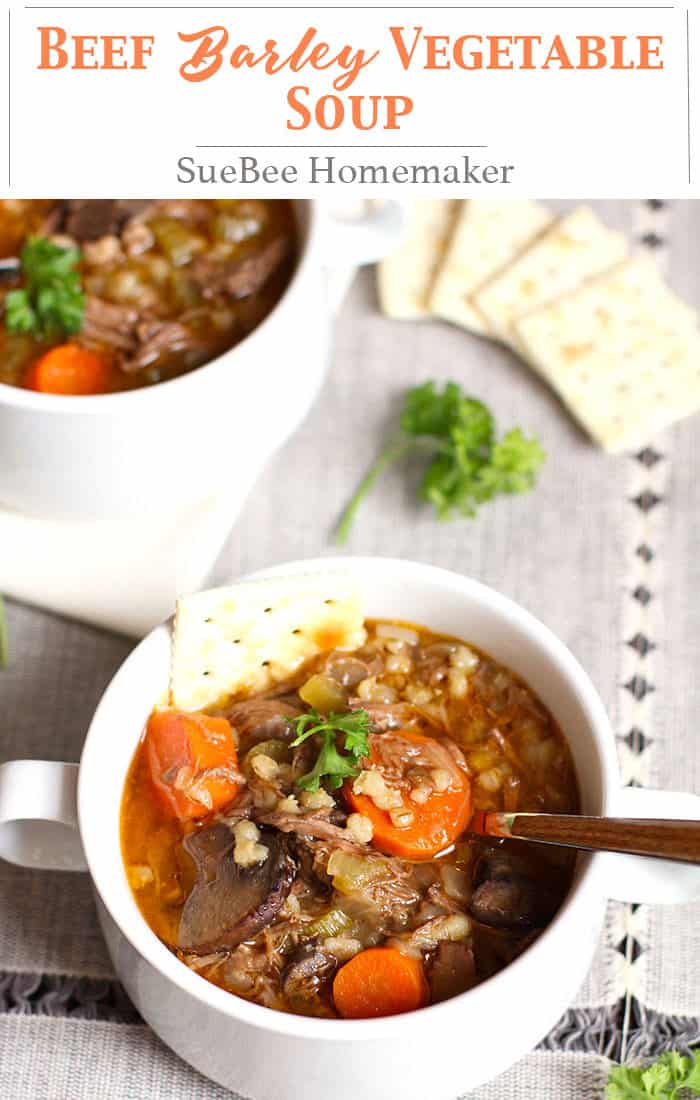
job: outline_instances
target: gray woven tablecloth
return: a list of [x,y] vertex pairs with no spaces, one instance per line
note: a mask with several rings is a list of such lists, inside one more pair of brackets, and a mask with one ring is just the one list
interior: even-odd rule
[[[318,402],[302,428],[261,477],[213,573],[216,581],[287,559],[334,552],[328,537],[340,507],[381,444],[406,387],[429,378],[455,378],[491,404],[501,425],[519,424],[539,434],[550,457],[535,494],[493,502],[473,521],[441,525],[417,504],[404,474],[390,472],[363,509],[349,547],[350,552],[399,556],[430,562],[477,577],[525,605],[565,640],[593,678],[612,716],[625,782],[700,791],[700,656],[698,487],[700,416],[678,425],[632,455],[607,457],[588,443],[543,384],[509,353],[446,325],[391,323],[377,313],[371,272],[356,279],[337,325],[333,366]],[[0,1091],[10,1100],[208,1100],[229,1096],[185,1066],[144,1027],[115,981],[100,935],[86,877],[31,872],[0,864]],[[611,905],[597,959],[577,1002],[536,1052],[473,1096],[473,1100],[600,1100],[610,1057],[641,1057],[700,1043],[700,906],[660,908]],[[0,757],[77,758],[95,702],[132,643],[24,606],[9,606],[13,663],[0,676]],[[595,203],[608,222],[657,255],[675,288],[700,307],[700,203],[650,203]]]

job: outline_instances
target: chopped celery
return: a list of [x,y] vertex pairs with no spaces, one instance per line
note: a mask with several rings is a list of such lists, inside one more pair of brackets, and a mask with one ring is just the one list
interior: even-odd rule
[[338,682],[330,677],[320,674],[314,674],[299,690],[299,695],[306,704],[323,714],[346,709],[347,703],[346,695]]
[[303,939],[335,937],[352,926],[352,920],[342,909],[334,908],[329,910],[305,926],[301,932]]

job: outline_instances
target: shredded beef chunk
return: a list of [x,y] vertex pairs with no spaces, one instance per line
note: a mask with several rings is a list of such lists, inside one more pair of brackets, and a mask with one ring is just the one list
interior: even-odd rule
[[299,1011],[306,1013],[317,999],[325,992],[337,966],[335,958],[316,947],[309,944],[298,949],[282,973],[281,978],[282,991],[292,1007]]
[[348,703],[352,710],[363,709],[369,715],[372,727],[377,732],[385,732],[406,727],[413,727],[421,731],[427,731],[432,727],[429,720],[418,708],[407,702],[394,703],[390,704],[369,703],[356,696],[351,696]]
[[59,217],[54,220],[54,231],[60,231],[75,239],[79,243],[94,241],[104,236],[111,235],[118,236],[128,220],[140,213],[149,205],[149,200],[119,200],[115,199],[93,200],[66,200]]
[[108,302],[93,295],[89,295],[86,300],[82,329],[80,335],[80,341],[88,346],[107,347],[122,358],[135,353],[138,347],[137,326],[139,322],[139,312],[132,307]]
[[289,835],[291,848],[298,867],[297,883],[305,884],[313,894],[323,901],[327,901],[332,893],[332,881],[327,872],[327,866],[329,851],[322,843],[315,839],[303,837],[293,833]]
[[137,372],[153,364],[161,357],[197,347],[197,340],[188,327],[178,322],[146,319],[133,307],[114,304],[90,295],[87,299],[80,341],[88,346],[106,347],[112,351],[121,369],[127,374]]
[[364,852],[366,848],[351,838],[346,830],[331,822],[328,817],[316,814],[302,815],[297,815],[281,812],[258,815],[257,820],[284,833],[292,833],[305,837],[328,841],[335,847],[348,851]]
[[181,352],[189,348],[194,350],[197,346],[198,341],[187,326],[175,321],[148,320],[140,323],[137,328],[137,335],[140,342],[138,349],[134,355],[122,363],[122,369],[127,373],[139,371],[151,365],[163,356]]
[[195,263],[193,275],[200,282],[204,298],[211,298],[223,292],[236,299],[249,297],[260,290],[284,260],[288,252],[289,242],[281,237],[272,240],[262,249],[244,258],[222,265],[214,265],[207,257]]

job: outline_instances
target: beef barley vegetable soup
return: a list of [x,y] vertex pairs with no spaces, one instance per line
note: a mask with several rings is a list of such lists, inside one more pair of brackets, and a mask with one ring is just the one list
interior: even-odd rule
[[493,975],[529,946],[551,919],[568,891],[573,871],[572,853],[471,836],[465,832],[474,809],[577,812],[578,796],[572,761],[562,734],[543,704],[517,676],[468,644],[404,623],[367,621],[365,643],[352,652],[325,650],[278,688],[205,712],[154,709],[133,759],[122,802],[122,848],[128,878],[140,910],[153,931],[185,965],[222,988],[264,1006],[305,1015],[354,1018],[391,1015],[449,998]]
[[269,314],[288,284],[295,263],[296,233],[292,204],[287,200],[7,200],[0,202],[0,382],[53,394],[101,394],[133,389],[171,379],[204,364],[236,345]]

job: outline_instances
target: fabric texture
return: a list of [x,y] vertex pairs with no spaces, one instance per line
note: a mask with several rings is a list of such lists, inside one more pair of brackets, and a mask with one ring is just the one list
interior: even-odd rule
[[[230,1100],[233,1094],[202,1077],[172,1054],[147,1028],[124,1024],[118,1025],[102,1022],[87,1024],[74,1020],[45,1017],[34,1022],[20,1016],[0,1016],[0,1052],[12,1051],[12,1058],[4,1058],[0,1081],[7,1097],[39,1097],[55,1100]],[[537,1052],[526,1057],[512,1071],[476,1091],[464,1095],[461,1100],[582,1100],[600,1096],[610,1063],[598,1056]]]
[[[341,508],[391,430],[405,389],[428,379],[454,379],[490,404],[502,430],[514,425],[538,434],[549,456],[534,494],[493,501],[474,520],[442,524],[414,498],[416,468],[390,470],[361,509],[346,551],[418,559],[476,577],[528,607],[565,641],[592,677],[610,714],[618,741],[623,782],[700,791],[700,624],[695,597],[700,585],[700,558],[696,523],[700,417],[684,421],[633,454],[610,457],[590,444],[543,383],[509,352],[440,322],[392,322],[378,314],[372,272],[363,272],[354,283],[336,326],[333,362],[324,389],[302,428],[265,469],[211,575],[218,584],[247,571],[298,557],[338,554],[331,537]],[[0,863],[0,1087],[11,1100],[96,1100],[218,1100],[228,1094],[179,1062],[142,1024],[116,982],[99,931],[86,877],[30,872]],[[646,1058],[673,1047],[687,1049],[700,1042],[700,905],[670,908],[610,904],[595,963],[575,1003],[537,1050],[495,1081],[471,1094],[470,1100],[602,1100],[609,1057]],[[0,757],[77,758],[94,706],[131,645],[124,639],[12,603],[8,605],[12,662],[0,675]],[[651,202],[594,203],[606,223],[661,259],[673,288],[700,307],[700,270],[695,253],[700,232],[700,203]],[[303,337],[282,365],[292,371],[303,356]]]

